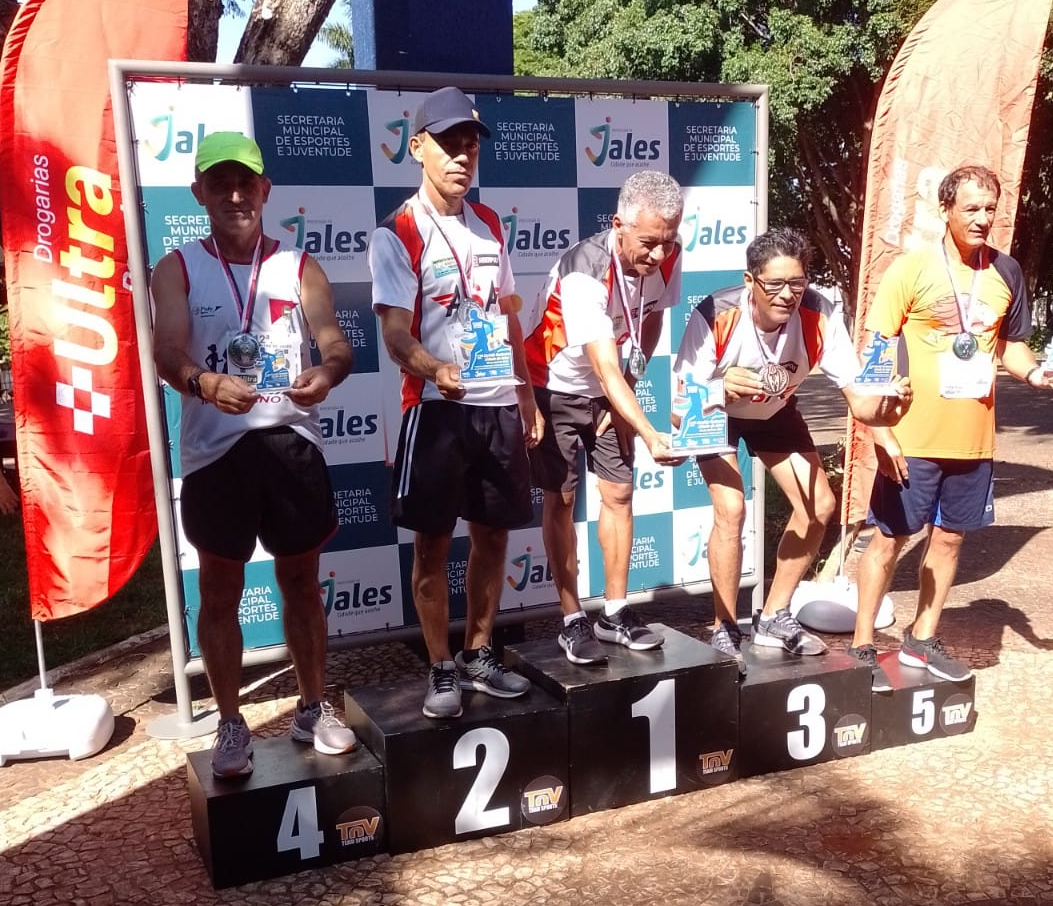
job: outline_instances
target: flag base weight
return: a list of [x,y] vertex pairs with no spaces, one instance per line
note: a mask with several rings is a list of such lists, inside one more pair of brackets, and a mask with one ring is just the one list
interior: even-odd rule
[[[837,575],[832,581],[816,582],[809,581],[801,582],[791,598],[790,611],[804,626],[817,631],[832,633],[850,633],[854,631],[858,604],[858,587],[844,575]],[[882,629],[892,625],[895,621],[893,601],[885,594],[880,602],[875,621],[875,629]]]
[[95,754],[105,747],[114,732],[114,715],[108,702],[100,695],[55,695],[51,688],[40,688],[31,697],[0,707],[0,767],[10,760],[67,755],[72,760],[82,759]]

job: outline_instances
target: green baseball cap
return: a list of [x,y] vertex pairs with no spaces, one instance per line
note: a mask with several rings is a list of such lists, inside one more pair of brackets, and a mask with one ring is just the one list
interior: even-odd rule
[[259,175],[265,170],[261,150],[255,141],[241,133],[230,131],[222,131],[209,134],[200,141],[195,160],[195,166],[198,171],[204,172],[217,164],[228,161],[239,163]]

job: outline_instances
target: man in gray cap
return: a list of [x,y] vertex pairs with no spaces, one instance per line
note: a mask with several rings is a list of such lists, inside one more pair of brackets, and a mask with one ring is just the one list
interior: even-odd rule
[[[393,522],[415,532],[412,592],[431,666],[422,713],[431,718],[453,718],[462,714],[461,689],[472,689],[499,697],[516,697],[528,691],[529,681],[505,668],[491,649],[491,635],[500,595],[509,529],[526,524],[532,517],[529,465],[525,449],[538,443],[543,431],[527,375],[517,311],[520,307],[499,217],[491,208],[465,199],[477,170],[481,138],[491,135],[470,99],[455,87],[445,87],[426,96],[417,108],[408,149],[422,167],[421,188],[378,226],[370,243],[369,260],[373,281],[373,303],[389,355],[402,371],[402,426],[395,459],[391,508]],[[482,320],[506,331],[519,384],[482,385],[464,380],[455,350],[471,344],[472,325]],[[446,566],[454,527],[459,517],[467,521],[471,546],[466,575],[467,607],[464,650],[452,657],[448,638],[449,608]]]

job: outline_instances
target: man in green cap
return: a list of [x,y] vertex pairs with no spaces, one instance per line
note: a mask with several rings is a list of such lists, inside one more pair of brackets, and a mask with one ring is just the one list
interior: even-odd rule
[[[301,250],[264,235],[261,216],[271,188],[257,143],[238,132],[215,132],[201,139],[191,191],[210,219],[211,235],[166,254],[155,268],[151,285],[155,305],[154,356],[159,376],[184,395],[181,417],[181,514],[184,533],[199,555],[200,605],[197,638],[221,719],[211,761],[216,777],[240,776],[252,771],[252,737],[239,709],[242,638],[238,612],[244,588],[244,568],[258,542],[274,557],[274,571],[282,599],[284,629],[300,692],[290,731],[294,740],[309,742],[322,754],[338,754],[354,748],[355,737],[323,699],[327,627],[318,592],[319,551],[338,526],[333,496],[323,455],[318,405],[351,371],[352,352],[334,314],[330,284],[318,263]],[[313,337],[321,362],[312,366],[308,348]]]

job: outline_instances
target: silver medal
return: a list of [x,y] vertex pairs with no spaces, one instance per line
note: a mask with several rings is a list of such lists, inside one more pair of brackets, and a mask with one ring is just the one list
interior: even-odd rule
[[782,366],[773,362],[768,362],[760,369],[759,379],[767,395],[772,396],[777,396],[787,389],[789,382],[789,372]]
[[227,348],[228,360],[243,370],[255,367],[260,351],[259,341],[251,334],[243,332],[234,336],[230,341]]
[[628,368],[631,375],[638,380],[642,378],[646,372],[647,364],[646,358],[642,352],[638,347],[633,347],[628,358]]
[[969,360],[975,355],[978,349],[978,342],[975,336],[968,332],[963,332],[956,335],[952,343],[952,349],[955,356],[962,360]]

